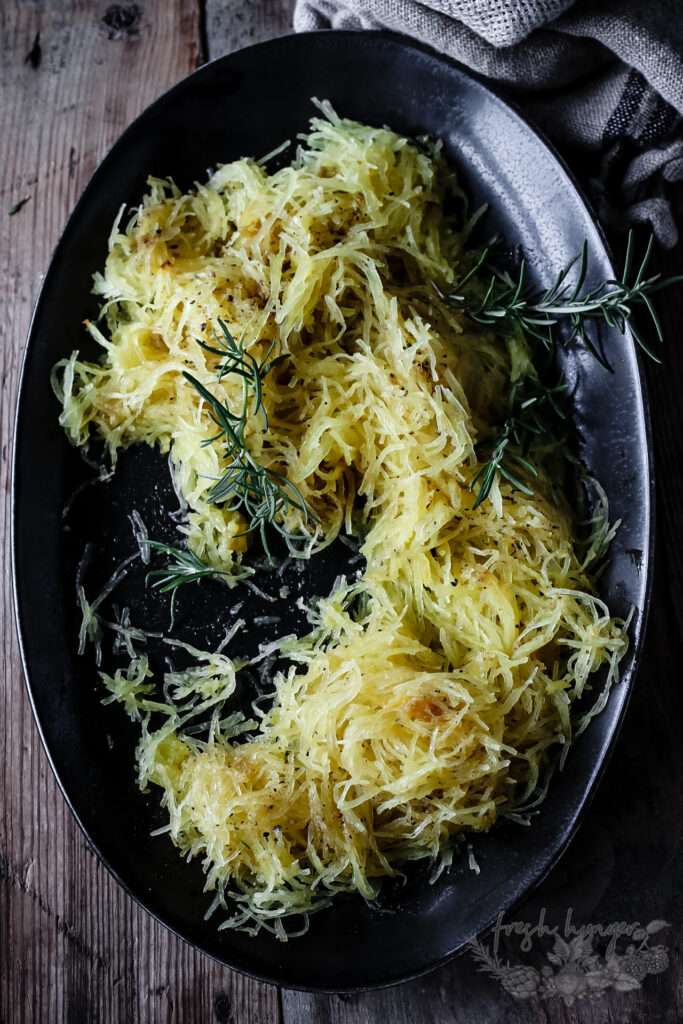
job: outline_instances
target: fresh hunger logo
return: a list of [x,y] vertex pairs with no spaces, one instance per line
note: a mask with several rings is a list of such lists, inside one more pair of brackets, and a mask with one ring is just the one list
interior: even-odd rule
[[[487,946],[473,938],[468,945],[479,969],[497,980],[508,994],[519,1000],[535,997],[546,1000],[558,997],[570,1006],[576,1000],[598,998],[611,989],[622,992],[638,989],[648,974],[660,974],[670,966],[668,947],[657,943],[656,936],[670,925],[664,920],[653,920],[646,924],[621,922],[602,924],[574,925],[572,908],[568,909],[563,925],[554,927],[546,923],[546,911],[543,907],[536,923],[516,921],[506,923],[500,914],[492,933],[492,944]],[[524,963],[514,964],[502,961],[499,953],[501,936],[509,937],[520,936],[520,953],[530,953],[537,942],[541,943],[546,962],[540,968]]]

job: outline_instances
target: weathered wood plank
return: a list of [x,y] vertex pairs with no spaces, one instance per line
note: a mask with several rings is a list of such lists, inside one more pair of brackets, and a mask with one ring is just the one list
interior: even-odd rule
[[[0,358],[2,362],[2,398],[0,409],[2,440],[0,531],[3,541],[3,622],[0,786],[4,796],[0,813],[0,1019],[4,1024],[142,1022],[235,1021],[268,1024],[279,1020],[277,991],[226,970],[199,954],[155,922],[124,893],[93,854],[57,788],[32,719],[22,678],[12,616],[9,570],[9,484],[12,419],[21,355],[33,303],[53,245],[79,192],[105,152],[131,120],[158,95],[201,62],[199,5],[193,0],[143,0],[121,6],[85,0],[10,2],[0,5],[0,235]],[[26,197],[30,199],[14,216],[8,214],[13,204]]]
[[237,49],[288,33],[292,31],[292,18],[295,0],[243,0],[239,2],[224,3],[219,0],[206,0],[205,27],[208,58],[213,59]]

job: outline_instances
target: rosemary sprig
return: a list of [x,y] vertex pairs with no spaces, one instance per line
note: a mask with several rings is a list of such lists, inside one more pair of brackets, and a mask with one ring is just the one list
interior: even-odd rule
[[195,582],[203,578],[211,576],[223,576],[237,578],[235,574],[216,569],[208,565],[193,552],[189,549],[183,550],[161,542],[147,539],[145,544],[170,556],[175,560],[163,568],[149,571],[144,579],[147,585],[153,580],[152,586],[158,589],[160,593],[171,593],[171,629],[175,622],[175,604],[178,588],[187,583]]
[[488,496],[495,478],[499,474],[525,493],[530,495],[534,492],[516,477],[511,468],[511,463],[523,466],[537,477],[537,470],[525,457],[532,439],[549,431],[548,416],[564,420],[564,412],[557,403],[555,396],[566,390],[567,385],[561,384],[550,388],[534,377],[526,377],[512,385],[508,403],[508,415],[494,433],[478,442],[475,451],[490,451],[489,458],[479,468],[469,484],[472,492],[479,483],[479,488],[473,509],[477,508]]
[[[624,334],[628,325],[636,342],[647,355],[659,362],[634,323],[634,310],[645,307],[659,342],[663,341],[662,327],[652,301],[653,293],[683,280],[680,275],[664,279],[660,273],[647,275],[654,241],[651,235],[643,258],[634,274],[633,232],[629,232],[623,271],[620,279],[610,279],[589,290],[584,290],[588,269],[587,241],[583,245],[581,253],[562,269],[548,289],[538,289],[526,281],[526,261],[522,259],[516,279],[507,273],[492,267],[489,284],[482,296],[473,286],[475,273],[488,264],[489,249],[485,249],[472,267],[458,283],[456,290],[446,295],[437,290],[442,299],[452,306],[463,308],[469,318],[506,337],[521,332],[550,352],[559,344],[565,347],[575,340],[582,344],[606,370],[610,370],[587,331],[590,323],[603,322]],[[508,415],[492,434],[477,444],[476,449],[491,453],[471,480],[470,490],[480,484],[474,509],[488,496],[497,474],[507,479],[526,493],[532,493],[512,472],[511,463],[521,464],[537,476],[536,470],[525,457],[533,437],[550,433],[548,418],[565,418],[554,397],[566,388],[562,385],[548,387],[534,377],[527,377],[513,386],[508,400]]]
[[277,519],[293,508],[302,512],[306,524],[315,520],[298,488],[283,475],[256,462],[246,445],[245,432],[249,417],[262,416],[264,433],[268,428],[267,414],[262,399],[262,384],[268,372],[289,357],[287,353],[270,360],[273,342],[261,364],[244,347],[245,331],[237,343],[225,323],[218,318],[221,336],[214,333],[217,349],[197,339],[197,343],[206,351],[223,358],[217,369],[219,383],[230,372],[242,378],[242,402],[239,413],[234,413],[193,376],[184,370],[184,375],[208,405],[211,417],[219,429],[214,436],[202,442],[203,446],[225,439],[227,465],[222,476],[209,491],[208,501],[212,503],[232,502],[230,507],[241,510],[249,524],[245,534],[258,530],[268,559],[273,560],[267,541],[266,527],[271,526],[284,536],[295,539],[299,536],[286,530]]
[[[605,368],[609,370],[586,330],[589,322],[602,321],[624,334],[628,324],[636,342],[650,357],[659,362],[633,321],[635,308],[644,308],[651,319],[658,341],[663,342],[662,328],[651,298],[654,293],[683,279],[680,275],[664,279],[660,273],[647,276],[654,241],[651,236],[639,267],[633,275],[633,233],[629,232],[622,279],[610,279],[587,291],[583,291],[588,269],[587,241],[583,245],[582,250],[557,276],[549,289],[539,289],[526,281],[526,261],[522,259],[516,280],[507,272],[493,269],[488,287],[481,299],[469,307],[467,303],[474,299],[471,286],[474,274],[488,262],[489,250],[484,250],[475,265],[459,282],[457,290],[443,297],[452,306],[463,306],[471,319],[504,335],[510,335],[519,329],[551,350],[558,342],[565,346],[577,338]],[[576,266],[576,278],[573,284],[568,280]],[[567,328],[561,333],[556,329],[561,324]]]

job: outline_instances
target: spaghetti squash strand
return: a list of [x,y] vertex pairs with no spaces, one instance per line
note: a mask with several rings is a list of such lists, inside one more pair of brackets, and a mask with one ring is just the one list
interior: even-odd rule
[[[55,388],[64,405],[61,420],[72,442],[83,444],[94,427],[112,452],[141,441],[171,454],[175,484],[188,505],[187,542],[200,557],[220,570],[234,570],[246,556],[245,522],[235,508],[206,502],[212,482],[221,475],[223,457],[206,404],[182,376],[187,371],[229,408],[238,406],[242,384],[234,375],[216,376],[216,360],[196,340],[209,344],[219,317],[256,360],[288,353],[262,383],[267,426],[247,424],[245,440],[258,463],[292,481],[319,523],[314,552],[342,533],[355,535],[365,561],[359,580],[342,582],[314,609],[312,633],[284,645],[293,667],[275,676],[271,705],[246,741],[213,710],[210,734],[201,742],[189,724],[233,692],[235,668],[223,654],[212,667],[210,695],[205,670],[186,677],[183,700],[153,701],[154,680],[146,658],[103,678],[115,698],[143,722],[139,755],[141,782],[161,785],[172,839],[185,854],[200,855],[231,926],[285,934],[281,919],[324,907],[336,892],[356,890],[370,900],[380,879],[412,859],[448,857],[449,842],[464,829],[480,830],[543,793],[553,752],[571,741],[572,706],[601,666],[613,677],[626,647],[625,631],[597,599],[576,550],[571,512],[547,472],[544,451],[531,451],[538,473],[533,497],[503,481],[475,511],[469,486],[476,469],[475,443],[500,415],[511,382],[530,370],[530,353],[522,336],[499,340],[441,303],[430,279],[447,289],[471,263],[461,229],[449,211],[463,200],[455,175],[442,158],[393,133],[344,120],[325,107],[327,117],[316,119],[295,163],[272,174],[248,159],[220,167],[207,182],[183,194],[173,183],[153,178],[137,212],[113,229],[105,270],[94,279],[103,314],[88,330],[103,352],[100,363],[68,358],[55,371]],[[297,533],[312,529],[293,505],[284,512],[281,527]]]

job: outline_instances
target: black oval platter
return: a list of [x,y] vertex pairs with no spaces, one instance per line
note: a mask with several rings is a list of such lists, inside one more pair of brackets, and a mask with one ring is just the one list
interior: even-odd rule
[[[473,840],[479,875],[460,860],[433,885],[418,871],[405,886],[390,885],[375,907],[351,896],[312,917],[307,934],[283,944],[265,932],[254,938],[218,928],[203,916],[210,901],[199,864],[183,862],[167,837],[149,835],[164,819],[156,795],[138,791],[133,764],[136,730],[120,709],[104,708],[92,654],[77,657],[76,573],[87,542],[102,574],[135,549],[125,515],[136,506],[154,534],[172,540],[166,512],[175,506],[164,460],[148,450],[128,453],[111,482],[83,490],[65,521],[60,514],[74,487],[92,473],[70,447],[57,421],[58,409],[49,384],[51,366],[74,349],[89,351],[81,321],[96,310],[90,293],[92,274],[103,265],[110,229],[121,203],[134,205],[143,192],[147,175],[172,176],[183,189],[205,178],[206,168],[246,155],[261,156],[304,130],[315,111],[310,97],[328,98],[340,114],[413,136],[429,133],[441,138],[475,205],[488,201],[491,220],[506,238],[522,244],[537,280],[547,282],[588,241],[595,281],[613,276],[604,241],[585,202],[562,163],[518,113],[463,68],[404,38],[378,33],[333,32],[284,37],[231,54],[205,66],[160,98],[129,127],[91,178],[57,246],[33,317],[18,403],[14,471],[14,562],[17,618],[30,697],[45,747],[66,799],[97,852],[127,891],[158,919],[201,950],[239,971],[285,986],[336,991],[377,987],[413,977],[445,961],[508,909],[547,873],[571,837],[617,733],[633,680],[647,608],[651,561],[651,478],[646,404],[632,337],[606,330],[601,342],[614,372],[610,375],[585,354],[573,354],[565,368],[573,392],[573,418],[583,438],[582,457],[609,495],[612,519],[622,519],[600,591],[614,614],[625,615],[634,607],[630,650],[606,707],[576,743],[530,828],[502,822]],[[179,632],[199,645],[216,643],[230,621],[222,587],[209,583],[179,597]],[[283,633],[306,628],[295,604],[296,593],[327,593],[341,557],[338,551],[313,563],[289,585],[296,587],[281,614]],[[163,627],[168,611],[145,598],[143,577],[137,575],[120,598]],[[273,607],[246,593],[247,618],[270,613]],[[253,642],[271,637],[251,629]]]

